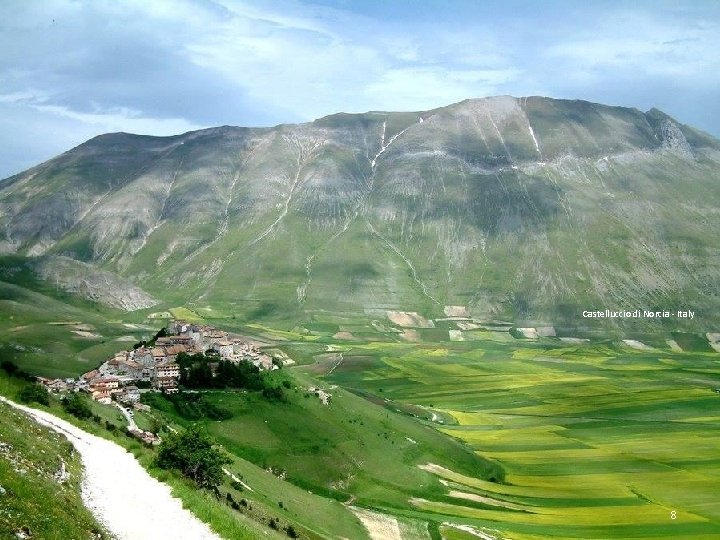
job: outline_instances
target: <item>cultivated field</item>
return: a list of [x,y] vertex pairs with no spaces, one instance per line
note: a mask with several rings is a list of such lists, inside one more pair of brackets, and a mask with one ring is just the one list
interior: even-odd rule
[[[434,421],[435,427],[471,446],[477,453],[498,463],[505,470],[505,482],[484,481],[430,462],[422,468],[436,475],[445,487],[444,493],[412,498],[409,502],[430,519],[462,526],[449,529],[441,527],[443,535],[455,538],[479,533],[517,538],[717,538],[720,532],[720,362],[716,354],[636,351],[608,345],[565,346],[550,339],[538,344],[519,340],[512,343],[489,342],[397,343],[362,343],[343,346],[343,360],[327,378],[330,382],[384,397],[387,406]],[[318,370],[325,360],[320,354],[317,362],[304,369]]]

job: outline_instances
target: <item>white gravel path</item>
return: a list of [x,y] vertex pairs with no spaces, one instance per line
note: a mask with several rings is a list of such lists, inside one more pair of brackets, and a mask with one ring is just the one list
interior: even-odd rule
[[151,477],[132,455],[115,443],[90,434],[49,413],[20,405],[0,396],[0,400],[26,413],[39,423],[50,428],[67,437],[80,454],[84,467],[84,476],[82,484],[82,497],[85,504],[99,521],[119,540],[155,540],[162,539],[185,540],[220,540],[219,536],[212,532],[209,527],[183,508],[180,500],[172,497],[170,487]]

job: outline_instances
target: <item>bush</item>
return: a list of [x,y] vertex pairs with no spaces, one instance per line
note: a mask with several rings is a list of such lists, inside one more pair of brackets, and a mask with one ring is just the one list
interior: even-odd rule
[[287,399],[283,390],[280,386],[275,387],[271,386],[268,386],[263,389],[262,393],[263,397],[264,397],[270,401],[275,401],[286,402]]
[[287,536],[294,539],[298,538],[298,533],[297,533],[292,525],[289,525],[286,530]]
[[155,344],[158,338],[169,336],[165,327],[164,327],[159,330],[151,340],[151,344]]
[[244,489],[241,483],[237,481],[233,480],[230,485],[231,485],[231,487],[237,491],[238,491],[242,492]]
[[88,419],[94,416],[87,400],[78,393],[74,392],[64,397],[62,401],[62,405],[65,411],[81,419]]
[[33,384],[29,384],[23,387],[19,395],[20,400],[25,403],[29,403],[36,402],[46,406],[50,404],[49,394],[46,388],[40,384],[35,383]]
[[159,448],[156,464],[161,468],[178,470],[185,476],[193,480],[200,487],[213,490],[221,483],[224,474],[222,470],[222,466],[231,462],[214,446],[214,442],[207,433],[197,426],[192,426],[182,433],[172,433],[162,442]]
[[0,364],[0,368],[2,368],[8,375],[13,376],[18,370],[18,366],[13,362],[9,360],[3,360]]

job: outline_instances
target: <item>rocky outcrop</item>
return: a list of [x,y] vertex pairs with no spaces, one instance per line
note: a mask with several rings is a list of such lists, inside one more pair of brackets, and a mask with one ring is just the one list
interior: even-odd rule
[[126,311],[131,311],[147,308],[157,304],[158,300],[154,298],[140,288],[131,284],[128,280],[108,271],[98,269],[88,264],[65,257],[57,256],[47,256],[35,260],[30,263],[31,268],[43,279],[67,292],[77,295],[82,298],[108,306]]

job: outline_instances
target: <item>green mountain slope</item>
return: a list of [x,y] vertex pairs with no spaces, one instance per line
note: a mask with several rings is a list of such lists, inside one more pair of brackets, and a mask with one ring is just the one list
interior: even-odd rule
[[257,129],[220,127],[164,138],[117,134],[102,135],[46,163],[0,182],[0,251],[7,254],[72,258],[104,271],[103,277],[132,285],[135,295],[172,302],[218,306],[241,317],[304,320],[319,312],[374,316],[392,308],[441,315],[444,305],[465,305],[476,317],[514,320],[519,324],[549,324],[576,331],[594,325],[657,325],[661,323],[591,321],[581,318],[582,309],[693,309],[695,320],[666,320],[667,327],[711,331],[718,323],[719,214],[720,141],[677,122],[661,112],[542,98],[499,97],[466,101],[435,110],[415,113],[337,114],[306,124]]

